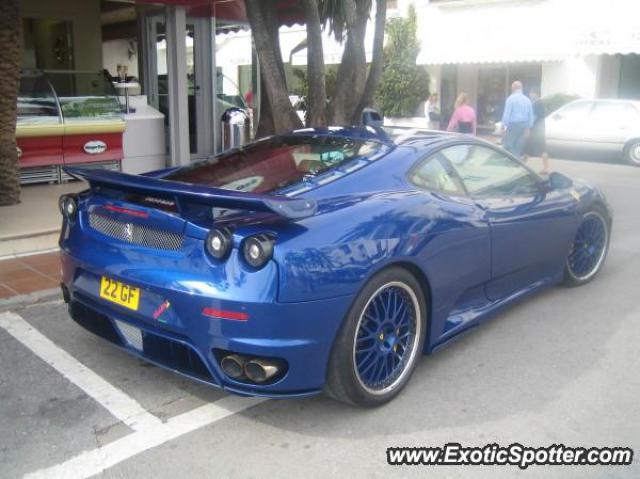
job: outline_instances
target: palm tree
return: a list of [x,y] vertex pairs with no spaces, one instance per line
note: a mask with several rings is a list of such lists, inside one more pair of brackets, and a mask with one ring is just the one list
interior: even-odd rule
[[[371,67],[367,68],[365,52],[365,32],[372,6],[372,0],[304,0],[300,2],[307,27],[307,56],[309,92],[307,116],[309,126],[359,124],[363,107],[370,106],[379,80],[383,62],[382,49],[386,16],[386,0],[376,0],[376,10],[373,57]],[[278,0],[245,0],[247,13],[255,40],[255,44],[261,67],[263,91],[258,131],[259,135],[283,132],[299,126],[294,110],[287,99],[287,89],[278,36]],[[321,29],[326,25],[339,42],[345,42],[345,49],[337,72],[335,93],[327,107],[326,100],[325,68],[323,56]],[[270,125],[264,124],[271,119]]]
[[289,100],[286,85],[286,80],[279,39],[279,20],[277,14],[277,0],[245,0],[246,11],[251,27],[260,64],[262,95],[258,132],[259,136],[292,130],[303,126]]
[[0,207],[19,203],[20,189],[16,139],[15,134],[17,111],[17,100],[20,78],[21,48],[21,27],[22,23],[19,5],[19,0],[0,0]]

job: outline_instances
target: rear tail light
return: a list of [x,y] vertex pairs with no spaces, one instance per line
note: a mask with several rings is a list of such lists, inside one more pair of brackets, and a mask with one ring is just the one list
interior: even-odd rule
[[217,259],[223,259],[227,257],[233,246],[232,234],[230,230],[226,228],[218,228],[211,231],[206,238],[206,249],[210,255]]
[[70,195],[62,195],[59,199],[59,208],[62,215],[69,220],[73,220],[77,217],[78,207],[77,202],[74,196]]
[[260,234],[246,238],[243,242],[243,256],[247,263],[253,267],[258,269],[263,267],[273,256],[273,249],[274,239],[272,235]]
[[248,321],[249,317],[248,313],[241,311],[237,311],[221,310],[213,308],[205,307],[202,311],[203,315],[215,318],[232,320],[239,321]]
[[108,204],[104,206],[104,209],[111,211],[141,218],[148,218],[150,213],[146,212],[117,206]]

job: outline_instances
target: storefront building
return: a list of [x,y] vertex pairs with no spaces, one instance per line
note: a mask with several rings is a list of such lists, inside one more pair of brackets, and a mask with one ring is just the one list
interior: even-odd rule
[[[21,164],[25,182],[64,180],[62,168],[66,163],[64,145],[73,143],[74,153],[86,143],[105,142],[106,150],[99,154],[82,153],[76,162],[119,168],[124,172],[139,173],[172,165],[181,165],[216,154],[225,148],[221,118],[229,108],[238,108],[247,113],[255,126],[258,122],[260,101],[259,68],[243,0],[50,0],[44,4],[36,0],[23,0],[23,71],[45,72],[43,83],[52,83],[51,79],[60,77],[59,71],[65,71],[69,86],[49,85],[45,92],[51,104],[57,104],[59,111],[49,118],[56,126],[46,125],[47,118],[34,118],[42,94],[26,83],[19,102],[18,139],[24,148]],[[296,67],[306,72],[306,30],[300,5],[293,0],[279,0],[277,5],[280,24],[280,42],[290,93],[294,93],[300,80],[294,73]],[[85,124],[84,136],[70,139],[70,130],[65,126],[72,120],[65,102],[84,103],[83,112],[94,112],[96,104],[113,103],[114,98],[122,105],[129,104],[130,108],[117,118],[116,111],[109,111],[109,121],[120,122],[121,145],[107,142],[96,127],[108,119],[96,114],[72,119]],[[344,47],[326,33],[323,38],[326,68],[337,68]],[[52,141],[61,146],[55,162],[45,160],[42,151],[28,150],[34,144],[49,145]],[[121,162],[110,163],[118,145],[123,158]],[[373,44],[373,25],[367,31],[366,45]],[[106,83],[94,76],[103,71]],[[54,130],[61,133],[59,138],[52,138],[50,134]],[[35,163],[26,160],[37,156],[41,160]],[[367,60],[371,58],[371,47],[366,50]],[[105,128],[111,132],[117,128],[111,125]],[[90,83],[81,78],[93,78]]]
[[[226,108],[237,107],[249,111],[256,122],[259,115],[259,71],[242,0],[54,0],[23,0],[23,69],[32,70],[73,71],[70,90],[72,95],[96,98],[96,87],[80,80],[105,69],[117,81],[118,68],[126,67],[127,86],[116,83],[109,95],[116,95],[122,105],[130,95],[131,110],[120,117],[125,127],[103,126],[99,131],[110,133],[123,128],[122,143],[106,150],[112,154],[122,148],[122,170],[135,173],[212,156],[223,148],[220,119]],[[536,89],[544,96],[561,93],[585,97],[611,97],[640,98],[640,31],[635,21],[640,13],[640,2],[622,0],[403,0],[389,3],[389,16],[401,14],[411,2],[417,8],[421,46],[418,63],[426,66],[431,76],[431,91],[439,92],[443,117],[448,117],[458,92],[465,91],[478,112],[479,124],[490,130],[499,119],[512,80],[522,80],[526,90]],[[278,4],[282,13],[281,46],[290,89],[294,90],[297,79],[292,70],[305,67],[306,51],[299,47],[307,36],[295,1],[283,0]],[[39,129],[60,132],[61,164],[65,162],[64,148],[67,144],[76,149],[93,140],[91,128],[67,128],[72,112],[61,110],[53,128],[19,124],[18,135],[33,143]],[[327,36],[325,43],[325,64],[339,63],[342,47]],[[76,161],[109,159],[109,154],[92,155],[72,153]],[[80,131],[88,137],[72,137]],[[33,179],[43,172],[34,171]]]
[[535,90],[544,95],[565,94],[588,98],[640,98],[640,28],[636,25],[640,12],[640,2],[620,0],[431,0],[423,3],[418,10],[419,32],[422,49],[417,61],[427,66],[432,80],[431,90],[440,93],[441,107],[445,117],[451,112],[457,94],[463,91],[467,93],[473,106],[477,108],[479,125],[490,131],[500,118],[505,99],[514,80],[523,81],[526,91]]
[[[250,114],[255,114],[245,100],[246,96],[259,95],[257,64],[248,31],[248,61],[243,64],[243,90],[232,80],[224,75],[217,64],[218,41],[229,33],[248,29],[243,0],[130,0],[51,0],[47,2],[22,0],[23,29],[23,79],[18,105],[17,135],[23,182],[64,181],[63,166],[73,163],[121,168],[125,172],[138,173],[171,165],[186,164],[195,159],[206,158],[223,149],[221,118],[227,108],[238,107]],[[279,6],[284,25],[298,20],[298,9],[288,7],[289,2],[283,0]]]

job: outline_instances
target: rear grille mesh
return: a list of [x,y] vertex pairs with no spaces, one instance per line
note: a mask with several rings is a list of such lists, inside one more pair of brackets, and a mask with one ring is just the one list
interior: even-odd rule
[[91,228],[107,236],[126,242],[157,249],[172,250],[180,250],[183,244],[183,235],[176,233],[153,228],[143,225],[117,220],[113,218],[95,213],[89,213],[89,223]]

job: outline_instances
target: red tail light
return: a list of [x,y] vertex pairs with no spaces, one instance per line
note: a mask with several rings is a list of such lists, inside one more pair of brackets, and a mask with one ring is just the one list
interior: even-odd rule
[[212,308],[208,308],[204,307],[201,313],[206,316],[218,318],[225,319],[240,321],[246,321],[249,319],[249,315],[244,312],[240,312],[220,310]]
[[149,215],[149,213],[142,211],[125,208],[113,205],[104,205],[104,209],[115,212],[143,218],[147,218]]

